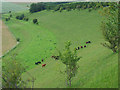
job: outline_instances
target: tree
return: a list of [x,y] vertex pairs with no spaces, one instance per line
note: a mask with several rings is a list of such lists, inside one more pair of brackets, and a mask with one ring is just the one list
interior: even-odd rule
[[65,46],[65,48],[62,54],[59,50],[59,57],[62,62],[62,63],[66,65],[66,70],[64,71],[66,75],[66,82],[67,86],[71,86],[71,81],[74,76],[75,78],[76,72],[77,74],[77,70],[78,68],[77,63],[80,59],[81,58],[77,56],[77,54],[76,49],[74,49],[73,53],[70,49],[71,42],[68,41]]
[[16,19],[19,19],[19,16],[16,16]]
[[8,21],[8,18],[5,18],[6,21]]
[[17,62],[19,61],[13,60],[7,60],[9,61],[5,61],[5,66],[3,66],[2,70],[3,68],[2,75],[2,81],[3,79],[2,83],[3,82],[2,86],[4,87],[2,88],[14,88],[25,87],[25,83],[26,84],[22,79],[21,81],[21,76],[22,74],[25,70],[23,66],[19,63]]
[[10,17],[12,17],[12,14],[10,14]]
[[110,43],[102,43],[102,45],[110,49],[112,49],[113,52],[116,53],[118,48],[118,37],[119,39],[118,32],[118,12],[117,5],[115,4],[113,5],[108,6],[110,7],[104,7],[103,9],[102,16],[104,16],[104,17],[101,24],[101,29],[105,38],[105,40],[109,42]]
[[38,22],[37,19],[33,19],[33,23],[36,24]]
[[80,10],[81,6],[79,4],[78,6],[77,4],[76,9]]
[[[19,54],[14,54],[10,57],[13,57],[9,60],[4,60],[4,65],[1,67],[3,67],[2,70],[2,77],[1,75],[2,79],[2,88],[26,88],[27,87],[27,83],[30,82],[32,82],[32,88],[34,88],[34,83],[36,79],[29,73],[27,72],[26,71],[25,67],[18,61],[16,59],[16,55],[17,55]],[[23,74],[25,72],[31,77],[29,77],[25,80],[23,80],[21,76],[22,76],[22,72]]]
[[11,11],[8,12],[11,13]]
[[92,8],[89,8],[88,11],[91,12],[92,10]]
[[23,20],[24,16],[24,14],[22,14],[19,16],[19,20]]
[[20,38],[15,39],[19,42],[20,42]]

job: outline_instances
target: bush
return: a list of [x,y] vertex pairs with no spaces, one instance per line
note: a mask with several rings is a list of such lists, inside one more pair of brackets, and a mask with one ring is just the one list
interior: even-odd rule
[[23,14],[19,16],[19,20],[23,20],[24,16],[24,14]]
[[17,38],[17,41],[20,42],[20,38]]
[[27,21],[30,19],[26,18],[26,22]]
[[8,12],[11,13],[11,11]]
[[19,19],[19,16],[16,16],[16,19]]
[[38,22],[37,19],[33,19],[33,22],[34,24]]
[[89,12],[93,11],[92,10],[92,8],[88,9]]
[[10,14],[10,17],[12,17],[12,14]]
[[40,23],[37,22],[36,24],[38,25]]
[[8,18],[5,18],[6,21],[8,21]]
[[25,22],[26,21],[30,20],[28,18],[24,18]]
[[9,18],[5,18],[6,21],[9,21],[11,19]]
[[10,18],[7,19],[10,20]]

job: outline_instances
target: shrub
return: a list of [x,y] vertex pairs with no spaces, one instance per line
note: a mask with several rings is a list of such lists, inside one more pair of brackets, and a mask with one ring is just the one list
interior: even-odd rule
[[12,17],[12,14],[10,14],[10,17]]
[[19,16],[16,16],[16,19],[19,19]]
[[9,21],[11,19],[9,18],[5,18],[6,21]]
[[10,20],[10,18],[7,19]]
[[28,18],[24,18],[25,22],[26,21],[30,20]]
[[24,14],[23,14],[19,16],[19,20],[23,20],[24,16]]
[[17,41],[20,42],[20,38],[17,38]]
[[8,12],[11,13],[11,11]]
[[89,12],[93,11],[92,10],[92,8],[88,9]]
[[8,18],[5,18],[6,21],[8,21]]
[[37,19],[33,19],[33,22],[34,24],[38,22]]
[[40,23],[36,22],[37,25]]

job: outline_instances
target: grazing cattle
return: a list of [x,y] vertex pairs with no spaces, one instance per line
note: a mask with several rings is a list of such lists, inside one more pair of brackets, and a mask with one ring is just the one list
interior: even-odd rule
[[83,48],[83,46],[80,47]]
[[41,64],[40,60],[39,62],[36,63]]
[[91,43],[91,41],[88,41],[88,43]]
[[47,64],[42,64],[42,67],[45,67],[46,65]]
[[78,47],[78,51],[80,48],[81,47]]
[[86,47],[86,45],[83,46]]
[[51,58],[55,58],[53,59],[57,60],[59,59],[59,56],[51,56]]
[[79,50],[77,48],[74,49]]
[[43,62],[43,58],[41,61]]
[[54,58],[54,56],[51,56],[51,58]]
[[58,60],[59,58],[59,56],[55,56],[55,60]]
[[85,43],[88,44],[88,42]]
[[38,61],[37,63],[34,64],[38,65]]

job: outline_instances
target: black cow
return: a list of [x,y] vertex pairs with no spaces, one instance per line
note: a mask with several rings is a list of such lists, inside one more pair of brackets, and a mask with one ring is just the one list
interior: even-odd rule
[[38,61],[37,63],[34,64],[38,65]]
[[86,47],[86,45],[83,46]]
[[88,41],[88,43],[91,43],[91,41]]
[[80,47],[83,48],[83,46]]
[[59,56],[51,56],[51,58],[55,58],[53,59],[57,60],[59,59]]
[[39,62],[36,63],[41,64],[40,60]]
[[78,47],[78,51],[80,48],[81,47]]
[[41,61],[43,62],[43,58]]

